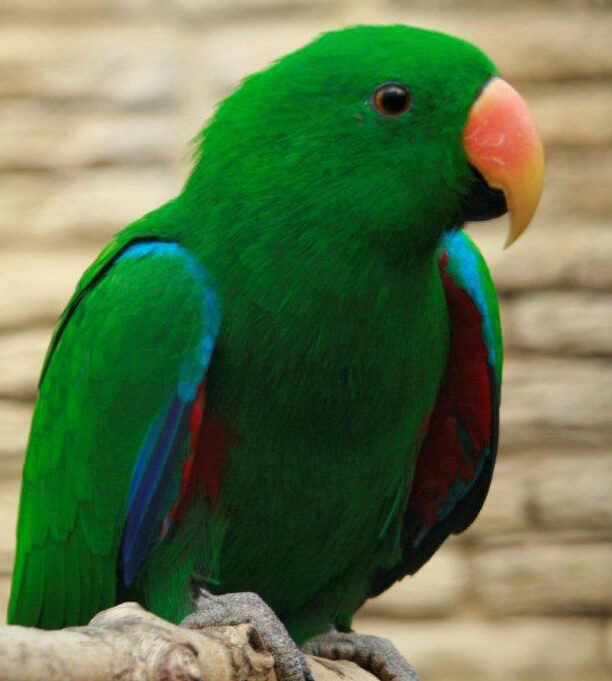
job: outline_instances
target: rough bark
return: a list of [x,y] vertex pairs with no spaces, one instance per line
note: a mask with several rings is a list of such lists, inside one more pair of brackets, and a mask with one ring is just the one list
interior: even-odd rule
[[[16,626],[0,627],[0,681],[276,681],[273,658],[265,648],[257,630],[250,624],[219,627],[196,631],[178,627],[146,611],[134,603],[125,603],[97,614],[87,626],[48,631]],[[374,681],[375,677],[351,662],[323,660],[307,656],[315,681]]]

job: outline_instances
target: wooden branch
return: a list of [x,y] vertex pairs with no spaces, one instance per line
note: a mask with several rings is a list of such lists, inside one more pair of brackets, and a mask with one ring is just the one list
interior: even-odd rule
[[[276,681],[273,658],[265,648],[257,630],[250,624],[211,628],[199,631],[180,628],[144,610],[137,603],[125,603],[97,614],[87,626],[48,631],[17,626],[0,627],[0,681]],[[375,681],[375,677],[351,662],[326,660],[307,656],[315,681]]]

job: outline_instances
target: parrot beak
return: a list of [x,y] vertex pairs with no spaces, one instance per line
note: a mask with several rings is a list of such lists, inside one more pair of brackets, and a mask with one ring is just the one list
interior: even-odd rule
[[484,88],[470,110],[463,134],[463,142],[469,162],[478,172],[490,188],[503,192],[510,218],[510,226],[505,246],[510,246],[528,226],[534,216],[542,192],[545,166],[543,146],[533,117],[525,102],[515,89],[499,77],[494,77]]

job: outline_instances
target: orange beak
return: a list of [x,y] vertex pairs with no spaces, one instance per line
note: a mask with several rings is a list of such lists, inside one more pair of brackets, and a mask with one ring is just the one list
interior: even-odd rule
[[536,211],[542,192],[545,166],[543,146],[533,117],[525,102],[515,89],[499,77],[494,77],[486,86],[471,108],[463,134],[463,141],[469,161],[481,174],[489,186],[503,191],[510,216],[510,226],[505,247],[511,245],[529,225]]

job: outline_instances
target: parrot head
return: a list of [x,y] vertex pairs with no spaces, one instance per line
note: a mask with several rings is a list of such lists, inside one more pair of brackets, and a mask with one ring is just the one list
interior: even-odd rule
[[399,25],[389,26],[359,26],[325,34],[248,79],[223,102],[202,134],[198,161],[185,190],[194,199],[208,195],[207,210],[250,232],[245,239],[280,238],[275,243],[324,241],[328,250],[335,243],[341,250],[356,242],[378,245],[396,252],[435,247],[443,231],[456,228],[467,221],[487,219],[510,212],[509,243],[516,239],[529,223],[537,207],[542,188],[544,168],[543,148],[533,120],[521,96],[497,74],[495,66],[481,51],[466,42],[438,33]]

